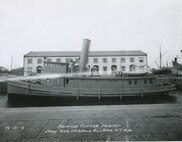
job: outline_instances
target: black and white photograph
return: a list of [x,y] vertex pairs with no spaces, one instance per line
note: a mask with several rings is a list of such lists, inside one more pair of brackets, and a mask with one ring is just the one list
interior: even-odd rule
[[0,0],[0,142],[49,142],[72,141],[182,141],[182,0]]

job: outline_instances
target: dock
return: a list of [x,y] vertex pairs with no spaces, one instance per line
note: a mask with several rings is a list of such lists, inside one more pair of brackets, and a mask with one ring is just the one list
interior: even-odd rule
[[182,103],[177,103],[171,104],[167,103],[165,104],[149,104],[127,105],[119,105],[85,106],[73,106],[51,107],[38,107],[16,108],[0,108],[0,141],[3,142],[10,141],[25,142],[44,141],[48,142],[53,141],[152,141],[175,141],[182,140]]

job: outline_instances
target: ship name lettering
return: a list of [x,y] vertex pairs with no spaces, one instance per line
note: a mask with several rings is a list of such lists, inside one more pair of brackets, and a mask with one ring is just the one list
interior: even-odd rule
[[60,125],[56,128],[78,128],[78,125]]
[[103,123],[102,122],[101,127],[110,128],[114,128],[121,127],[121,124],[107,124]]
[[91,125],[85,124],[81,124],[80,127],[83,128],[98,128],[100,126],[96,124],[95,125],[89,124]]

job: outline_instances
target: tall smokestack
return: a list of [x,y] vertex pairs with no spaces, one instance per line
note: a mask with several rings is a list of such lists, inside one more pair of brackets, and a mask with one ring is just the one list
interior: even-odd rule
[[88,62],[89,51],[90,49],[91,40],[87,39],[83,39],[83,43],[81,55],[80,60],[80,72],[85,72],[86,70],[86,65]]

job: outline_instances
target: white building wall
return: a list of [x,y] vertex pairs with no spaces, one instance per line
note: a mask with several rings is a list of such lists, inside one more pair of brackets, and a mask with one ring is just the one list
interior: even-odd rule
[[[36,73],[37,68],[38,66],[42,66],[43,68],[43,62],[41,63],[39,64],[37,63],[37,59],[42,59],[42,61],[45,59],[42,57],[24,57],[24,76],[27,76],[30,72],[32,73]],[[32,59],[33,60],[32,64],[28,64],[28,59]],[[30,70],[28,70],[28,68],[32,68],[31,72]]]
[[[107,73],[111,73],[111,66],[116,64],[118,72],[119,71],[121,71],[121,66],[125,66],[126,70],[124,71],[129,72],[130,70],[130,65],[135,65],[137,71],[137,67],[146,66],[148,65],[147,58],[147,56],[98,56],[100,57],[97,56],[93,57],[89,57],[88,65],[90,66],[90,70],[91,72],[91,68],[95,65],[98,65],[99,67],[99,72],[102,73],[103,73],[103,67],[106,66],[107,68]],[[25,55],[24,60],[24,75],[27,76],[28,74],[28,68],[32,68],[32,73],[36,73],[37,72],[37,68],[38,66],[42,66],[43,68],[43,62],[38,64],[37,61],[37,59],[42,59],[42,61],[46,60],[51,59],[52,62],[56,62],[56,59],[61,59],[61,62],[66,62],[66,59],[71,59],[75,60],[80,58],[78,57],[47,57],[45,60],[44,57],[26,57]],[[93,60],[94,58],[98,58],[98,63],[94,63]],[[32,64],[28,64],[28,59],[32,59],[33,60]],[[107,63],[105,63],[103,62],[103,58],[107,58]],[[112,58],[116,58],[116,62],[114,63],[112,63]],[[121,58],[125,58],[125,63],[123,63],[121,62]],[[132,63],[130,62],[130,58],[134,58],[134,61],[136,61]],[[143,57],[143,62],[139,62],[139,58],[142,57]]]
[[[76,58],[78,59],[79,57],[45,57],[47,58],[41,57],[24,57],[24,76],[28,76],[30,74],[36,74],[37,72],[37,67],[39,66],[43,67],[44,66],[44,62],[43,61],[50,59],[51,59],[52,62],[56,62],[56,59],[61,59],[61,62],[66,62],[66,59],[71,59],[76,60]],[[32,64],[28,64],[28,59],[32,59],[33,60]],[[38,58],[39,59],[42,59],[42,62],[41,63],[37,63]],[[32,68],[31,73],[30,72],[29,70],[28,72],[28,68]]]
[[[99,67],[100,72],[103,72],[103,68],[105,65],[108,69],[109,74],[111,70],[111,66],[114,65],[118,66],[117,67],[117,70],[120,71],[121,71],[121,66],[125,66],[126,68],[126,72],[129,72],[130,71],[129,67],[131,66],[129,65],[135,65],[136,67],[136,69],[142,66],[146,66],[148,65],[147,62],[147,56],[114,56],[106,57],[103,56],[99,57],[89,57],[89,61],[88,65],[90,65],[91,69],[94,65],[98,65]],[[93,58],[98,58],[98,63],[94,63],[93,60]],[[104,63],[102,59],[104,58],[107,58],[107,63]],[[125,63],[123,63],[121,62],[121,58],[125,58]],[[143,62],[139,62],[139,58],[141,57],[143,58]],[[116,62],[114,63],[112,62],[112,58],[116,58]],[[130,60],[130,58],[134,58],[134,62],[131,63]]]

